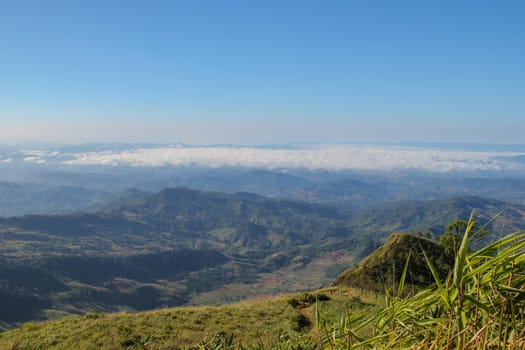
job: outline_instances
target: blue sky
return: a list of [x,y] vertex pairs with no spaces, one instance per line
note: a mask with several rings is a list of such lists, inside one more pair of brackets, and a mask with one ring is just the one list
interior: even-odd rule
[[373,1],[197,1],[29,1],[0,1],[0,143],[30,141],[55,142],[95,142],[128,141],[210,143],[334,143],[376,141],[445,141],[508,143],[522,143],[525,126],[525,1]]

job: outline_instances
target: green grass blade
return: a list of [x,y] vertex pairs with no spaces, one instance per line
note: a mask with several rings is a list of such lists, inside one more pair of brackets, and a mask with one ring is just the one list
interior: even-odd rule
[[428,257],[423,248],[422,246],[421,248],[422,252],[425,258],[427,265],[429,268],[431,272],[439,292],[441,298],[446,307],[450,309],[451,307],[449,299],[449,294],[447,289],[445,289],[440,279],[439,272],[438,274],[437,270],[433,264]]
[[400,281],[398,286],[398,290],[396,296],[399,297],[401,296],[404,288],[406,277],[410,260],[412,251],[411,253],[410,251],[407,257]]

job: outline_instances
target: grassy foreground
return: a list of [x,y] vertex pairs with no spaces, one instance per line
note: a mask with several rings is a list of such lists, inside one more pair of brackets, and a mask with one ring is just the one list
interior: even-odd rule
[[352,289],[338,289],[332,288],[316,293],[308,293],[264,299],[257,299],[221,306],[195,307],[180,307],[171,309],[130,314],[87,314],[83,316],[69,317],[56,321],[37,323],[27,323],[20,327],[0,334],[0,349],[178,349],[220,349],[250,348],[315,349],[319,340],[315,327],[315,308],[316,300],[322,305],[324,317],[330,318],[337,313],[341,306],[362,312],[368,309],[377,309],[377,300],[374,294]]

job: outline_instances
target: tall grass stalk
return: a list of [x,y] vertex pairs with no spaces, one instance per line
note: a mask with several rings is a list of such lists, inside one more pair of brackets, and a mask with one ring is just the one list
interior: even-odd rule
[[521,349],[525,349],[525,233],[515,233],[501,238],[474,252],[469,252],[469,243],[475,223],[472,215],[456,256],[452,271],[445,280],[441,280],[436,269],[427,257],[427,262],[435,280],[435,285],[412,296],[403,298],[402,293],[408,262],[408,258],[396,295],[387,294],[387,305],[382,311],[363,320],[355,320],[345,314],[348,319],[335,325],[331,320],[317,321],[324,332],[321,340],[325,349]]

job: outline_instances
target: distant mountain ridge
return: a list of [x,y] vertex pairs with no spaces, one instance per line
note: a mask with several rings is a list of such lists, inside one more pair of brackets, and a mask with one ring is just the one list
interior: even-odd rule
[[[271,199],[254,194],[241,192],[232,194],[196,191],[186,187],[180,187],[173,189],[166,189],[150,196],[143,197],[110,212],[134,221],[146,223],[160,229],[171,230],[177,229],[181,231],[190,230],[196,230],[202,232],[230,227],[239,227],[248,224],[264,227],[268,230],[277,229],[284,229],[288,232],[295,232],[311,241],[320,238],[320,234],[334,228],[332,220],[341,220],[342,216],[339,212],[333,209],[313,204],[302,202]],[[270,219],[271,217],[278,218],[287,217],[290,223],[282,224]],[[326,228],[319,230],[317,221],[326,221]],[[315,231],[310,227],[315,222]],[[294,220],[299,215],[301,220]]]
[[30,214],[60,214],[74,212],[87,209],[87,208],[101,205],[113,195],[104,191],[89,189],[83,187],[66,185],[51,187],[46,187],[35,184],[22,184],[10,182],[0,182],[0,217],[5,217]]
[[154,194],[166,188],[183,186],[198,190],[232,193],[243,192],[255,193],[267,197],[302,201],[324,205],[335,206],[344,211],[353,211],[390,202],[406,200],[434,200],[467,195],[495,199],[514,204],[525,204],[525,178],[465,177],[457,174],[409,173],[383,173],[337,172],[285,171],[238,168],[219,168],[215,169],[187,168],[99,168],[95,167],[90,169],[80,168],[56,169],[50,172],[25,171],[22,176],[0,174],[0,179],[6,179],[0,185],[0,217],[17,216],[28,214],[66,214],[83,210],[95,212],[116,207],[130,195],[130,189]]
[[379,205],[351,213],[347,219],[347,228],[353,233],[379,238],[388,236],[392,232],[398,232],[407,231],[437,234],[441,234],[444,226],[448,222],[460,219],[467,220],[473,210],[478,210],[477,221],[481,224],[489,223],[488,228],[496,237],[502,234],[502,229],[506,233],[525,230],[525,206],[519,205],[513,205],[497,200],[471,196],[460,196],[445,199],[393,202]]

